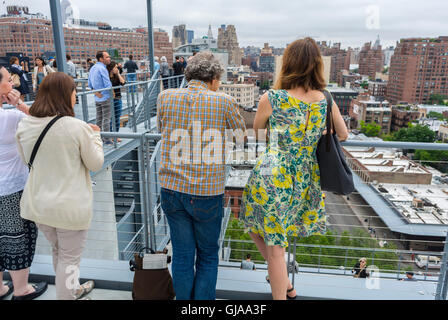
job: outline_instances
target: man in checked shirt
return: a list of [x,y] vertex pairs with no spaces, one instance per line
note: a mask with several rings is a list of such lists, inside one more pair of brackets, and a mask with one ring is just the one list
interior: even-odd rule
[[238,106],[233,98],[225,94],[217,92],[221,75],[225,70],[211,52],[201,52],[191,58],[185,73],[189,88],[164,90],[158,97],[158,126],[162,134],[159,178],[162,186],[161,201],[162,208],[168,219],[173,250],[173,263],[172,267],[174,287],[177,300],[214,300],[216,296],[216,287],[219,257],[219,239],[224,209],[225,169],[224,149],[226,129],[245,131],[245,123],[238,110]]

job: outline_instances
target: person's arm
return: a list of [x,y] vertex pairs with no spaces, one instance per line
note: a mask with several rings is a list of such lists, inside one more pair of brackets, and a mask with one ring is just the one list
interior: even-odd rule
[[6,95],[3,96],[4,100],[9,104],[16,107],[17,109],[27,115],[29,115],[29,111],[30,107],[23,102],[20,98],[21,94],[18,90],[13,89],[13,90]]
[[35,67],[33,72],[32,75],[32,81],[33,91],[36,91],[37,87],[37,79],[38,67]]
[[103,145],[100,133],[99,127],[82,123],[80,137],[80,150],[81,158],[86,168],[92,171],[96,172],[102,169],[104,162],[104,158]]
[[162,96],[163,92],[158,95],[157,104],[157,126],[158,132],[160,132],[161,133],[163,129],[162,126],[162,120],[163,112],[162,114],[163,109],[162,104]]
[[334,129],[339,140],[342,141],[346,141],[348,138],[348,130],[344,120],[336,103],[334,101],[332,108],[332,117],[333,119]]
[[254,129],[257,137],[258,139],[258,134],[259,130],[265,129],[267,128],[267,124],[271,115],[272,115],[273,110],[270,102],[269,101],[269,97],[268,93],[265,93],[261,98],[259,102],[258,108],[254,121]]
[[52,66],[46,65],[45,67],[47,71],[48,75],[49,73],[53,73],[56,71],[50,67]]
[[235,130],[241,129],[244,132],[246,129],[245,121],[244,119],[239,112],[239,109],[237,104],[236,103],[234,98],[230,98],[232,99],[227,101],[229,102],[226,106],[226,120],[227,128]]
[[117,75],[120,83],[121,85],[125,85],[126,82],[122,75],[119,73]]

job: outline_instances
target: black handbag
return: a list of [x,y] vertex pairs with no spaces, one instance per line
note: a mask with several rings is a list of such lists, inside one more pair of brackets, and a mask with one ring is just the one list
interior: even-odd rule
[[322,190],[344,195],[351,194],[355,190],[352,173],[346,162],[339,140],[336,134],[331,132],[333,121],[331,110],[332,110],[333,100],[331,93],[326,90],[322,90],[327,100],[327,118],[326,122],[327,126],[327,134],[321,137],[318,143],[317,150],[317,158],[319,166],[321,186]]

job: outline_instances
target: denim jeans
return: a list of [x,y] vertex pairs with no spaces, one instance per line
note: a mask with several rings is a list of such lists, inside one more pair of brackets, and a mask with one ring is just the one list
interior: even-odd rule
[[[137,74],[133,73],[134,74],[127,74],[127,81],[128,83],[137,81]],[[129,88],[130,92],[136,92],[136,86],[132,86],[130,87]]]
[[[122,112],[122,100],[120,99],[115,99],[114,97],[113,102],[114,108],[115,126],[115,132],[119,132],[120,126],[120,119]],[[113,119],[111,119],[110,126],[110,130],[112,133],[113,129],[112,123]]]
[[173,282],[177,300],[214,300],[216,296],[216,288],[219,258],[219,240],[224,209],[223,204],[224,196],[194,196],[165,189],[161,191],[161,206],[168,219],[173,250],[173,260],[172,264]]

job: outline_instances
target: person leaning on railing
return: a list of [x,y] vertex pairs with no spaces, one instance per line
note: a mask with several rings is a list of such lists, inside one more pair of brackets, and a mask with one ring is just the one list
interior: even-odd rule
[[[159,180],[162,187],[161,196],[161,206],[168,220],[173,251],[173,261],[172,268],[176,300],[213,300],[216,296],[216,287],[219,257],[218,256],[220,235],[224,208],[225,170],[225,153],[223,149],[226,128],[245,131],[245,124],[234,99],[226,94],[216,92],[219,87],[219,81],[224,69],[217,58],[210,52],[200,52],[190,62],[186,71],[186,79],[189,83],[187,89],[171,89],[163,91],[158,98],[157,109],[158,128],[162,135]],[[182,157],[178,159],[179,145],[183,146],[181,151]],[[213,157],[211,153],[210,146],[213,150]]]
[[[122,112],[121,88],[115,88],[114,91],[113,104],[114,108],[115,126],[115,131],[119,133],[120,125],[120,120]],[[117,87],[125,85],[126,83],[125,79],[121,75],[118,68],[118,64],[114,61],[111,62],[107,67],[110,77],[111,82],[113,87]],[[110,125],[111,131],[113,130],[112,121],[114,119],[111,119],[111,123]],[[121,139],[117,139],[118,142],[121,142]]]
[[[306,38],[292,42],[284,52],[282,68],[274,90],[270,90],[261,97],[254,122],[255,132],[269,128],[270,138],[265,152],[259,157],[243,193],[239,218],[267,262],[272,294],[275,300],[295,299],[296,295],[295,290],[288,278],[285,257],[285,249],[288,245],[288,237],[297,237],[302,238],[317,234],[326,234],[326,216],[323,196],[320,183],[320,176],[316,153],[318,143],[326,129],[327,102],[322,91],[326,86],[323,74],[323,63],[319,48],[313,39]],[[348,132],[337,105],[333,103],[332,112],[336,133],[341,140],[347,139]]]
[[42,83],[34,103],[30,109],[30,116],[20,122],[16,136],[19,153],[24,163],[29,163],[32,152],[40,135],[50,122],[58,116],[62,117],[52,126],[44,137],[35,157],[21,201],[21,216],[36,223],[50,243],[53,251],[53,262],[56,274],[56,292],[58,300],[74,300],[91,291],[94,284],[90,281],[80,286],[77,274],[87,234],[92,218],[93,195],[90,171],[98,171],[102,168],[104,157],[99,127],[74,118],[74,109],[76,98],[75,81],[69,76],[59,71],[47,76]]
[[[20,91],[14,90],[10,74],[5,68],[0,66],[0,87],[1,103],[5,102],[10,105],[15,106],[17,110],[4,110],[0,104],[0,300],[4,299],[13,293],[13,300],[32,300],[43,294],[47,288],[47,284],[43,282],[36,285],[28,285],[29,269],[33,261],[36,246],[37,234],[37,228],[34,222],[20,217],[20,201],[28,176],[28,170],[21,160],[17,148],[15,136],[19,122],[27,116],[29,107],[20,100]],[[13,282],[3,286],[3,273],[7,269]]]

